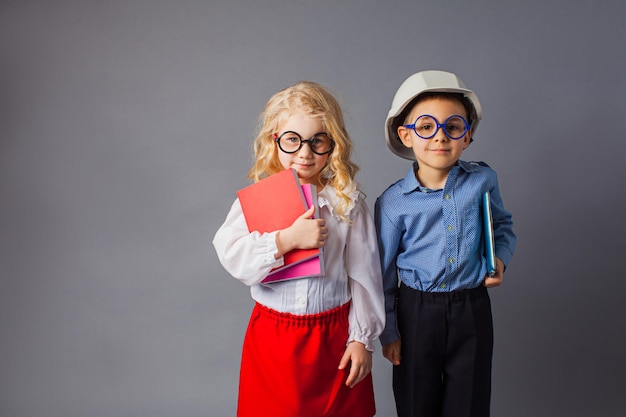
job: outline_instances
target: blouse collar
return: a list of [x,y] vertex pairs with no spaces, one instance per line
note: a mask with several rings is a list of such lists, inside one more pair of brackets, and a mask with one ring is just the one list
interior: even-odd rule
[[[331,215],[336,216],[335,209],[339,202],[339,198],[335,188],[327,184],[318,194],[318,200],[319,208],[328,207]],[[354,183],[353,187],[348,193],[350,198],[350,202],[344,213],[344,217],[349,217],[350,213],[355,206],[356,202],[359,198],[363,199],[363,194],[358,188],[358,184]]]

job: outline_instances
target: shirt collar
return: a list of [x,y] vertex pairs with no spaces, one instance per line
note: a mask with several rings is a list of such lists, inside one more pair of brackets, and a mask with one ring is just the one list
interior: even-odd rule
[[[418,168],[418,163],[416,160],[409,168],[404,180],[402,187],[402,193],[407,194],[417,190],[419,191],[427,192],[431,190],[427,188],[420,185],[413,171]],[[468,173],[473,172],[478,170],[478,163],[474,162],[469,162],[458,160],[456,164],[452,169],[457,169],[462,170]]]

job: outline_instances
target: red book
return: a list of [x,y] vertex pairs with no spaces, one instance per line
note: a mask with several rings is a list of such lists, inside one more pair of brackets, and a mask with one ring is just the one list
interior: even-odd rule
[[[272,232],[291,226],[298,217],[307,211],[308,207],[295,170],[289,169],[265,178],[238,191],[237,193],[248,228],[250,232],[256,231],[260,233]],[[271,271],[278,271],[311,258],[319,256],[321,250],[315,249],[296,249],[284,254],[284,265]]]

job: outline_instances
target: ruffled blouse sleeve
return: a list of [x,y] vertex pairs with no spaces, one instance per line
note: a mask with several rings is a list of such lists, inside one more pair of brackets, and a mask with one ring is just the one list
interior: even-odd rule
[[381,268],[375,228],[372,216],[363,199],[355,199],[355,203],[350,216],[352,220],[347,237],[345,254],[347,271],[349,278],[349,285],[352,298],[352,303],[349,315],[349,341],[355,340],[364,344],[368,350],[373,351],[375,342],[384,329],[385,315]]
[[249,232],[244,217],[238,198],[233,204],[223,224],[217,231],[214,237],[213,242],[219,260],[228,273],[246,285],[251,286],[260,283],[272,269],[283,265],[283,258],[275,259],[273,255],[277,253],[276,238],[277,231],[268,233]]

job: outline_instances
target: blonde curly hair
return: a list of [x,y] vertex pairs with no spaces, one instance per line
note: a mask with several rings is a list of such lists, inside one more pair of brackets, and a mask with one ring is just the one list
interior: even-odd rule
[[324,87],[317,83],[309,81],[301,81],[274,94],[267,103],[259,118],[258,133],[253,143],[255,161],[247,176],[255,182],[285,169],[278,159],[278,147],[274,139],[280,123],[294,113],[298,111],[302,111],[309,116],[321,120],[325,130],[335,142],[334,148],[330,154],[326,164],[319,174],[320,184],[332,186],[336,191],[339,201],[336,211],[341,220],[347,221],[345,214],[351,202],[350,194],[356,190],[356,184],[354,178],[359,169],[350,159],[352,147],[352,143],[345,127],[342,111],[339,104],[332,94]]

